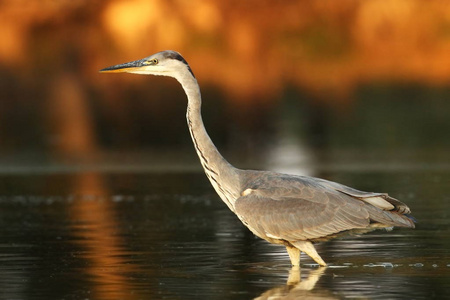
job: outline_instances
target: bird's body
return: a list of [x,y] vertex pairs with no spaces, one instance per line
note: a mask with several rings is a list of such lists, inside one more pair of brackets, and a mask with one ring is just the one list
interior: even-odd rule
[[162,75],[176,78],[181,84],[185,91],[188,99],[187,120],[193,143],[205,172],[212,185],[222,200],[254,234],[272,243],[285,245],[293,265],[299,265],[300,251],[305,252],[319,264],[326,265],[316,251],[312,243],[327,240],[337,236],[354,232],[363,233],[379,228],[390,228],[394,226],[414,228],[414,223],[409,215],[410,211],[405,204],[385,194],[364,192],[333,182],[313,177],[283,174],[269,171],[258,171],[237,169],[227,162],[218,151],[206,132],[201,116],[201,101],[200,90],[194,75],[186,61],[176,51],[163,51],[141,60],[114,66],[101,70],[103,72],[127,72],[141,74]]

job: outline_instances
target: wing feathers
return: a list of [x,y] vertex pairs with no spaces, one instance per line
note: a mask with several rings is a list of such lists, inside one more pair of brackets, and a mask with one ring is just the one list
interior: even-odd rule
[[409,208],[405,204],[385,194],[375,193],[366,193],[343,186],[336,183],[307,177],[285,177],[276,176],[261,178],[245,188],[253,191],[237,199],[235,203],[235,211],[254,233],[263,238],[270,239],[276,237],[286,241],[323,239],[328,236],[332,236],[344,231],[355,229],[368,229],[373,228],[372,223],[379,223],[378,227],[393,226],[414,227],[413,223],[407,216],[403,216],[402,212],[409,212]]
[[384,210],[395,211],[399,212],[401,214],[407,214],[411,213],[411,212],[408,206],[402,202],[392,197],[385,193],[377,193],[360,191],[355,189],[338,183],[320,179],[317,181],[328,187],[354,198],[359,199],[375,206]]

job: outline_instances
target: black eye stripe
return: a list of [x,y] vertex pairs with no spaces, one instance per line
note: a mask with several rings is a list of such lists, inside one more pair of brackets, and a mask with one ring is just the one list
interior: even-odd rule
[[170,51],[171,52],[167,52],[165,56],[166,58],[179,60],[180,61],[187,65],[188,63],[186,61],[179,53]]
[[195,78],[195,76],[189,65],[185,59],[177,52],[173,51],[167,51],[164,56],[167,58],[172,59],[174,59],[182,62],[187,66],[189,71],[194,78]]

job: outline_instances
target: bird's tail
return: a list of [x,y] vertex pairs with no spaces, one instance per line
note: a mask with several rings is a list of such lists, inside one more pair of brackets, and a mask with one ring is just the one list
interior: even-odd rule
[[378,223],[378,226],[386,225],[386,227],[393,226],[400,227],[415,228],[415,223],[417,222],[415,218],[408,214],[402,214],[398,212],[394,211],[390,211],[382,210],[378,208],[374,207],[367,207],[369,211],[369,217],[372,223]]

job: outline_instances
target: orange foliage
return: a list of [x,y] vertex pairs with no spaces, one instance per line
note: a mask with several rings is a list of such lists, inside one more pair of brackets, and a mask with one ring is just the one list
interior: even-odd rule
[[336,1],[328,0],[275,2],[255,0],[251,1],[185,0],[172,1],[156,0],[68,1],[13,1],[0,2],[0,18],[3,24],[0,28],[0,59],[4,68],[37,68],[36,57],[32,54],[43,35],[55,38],[50,43],[57,47],[66,40],[80,57],[86,75],[92,74],[101,67],[113,63],[140,58],[159,50],[170,49],[178,50],[187,58],[201,82],[217,85],[238,102],[269,99],[288,83],[318,93],[349,94],[361,83],[377,80],[415,81],[430,84],[446,84],[450,77],[450,6],[446,1],[434,0],[425,1],[417,0],[350,0]]

